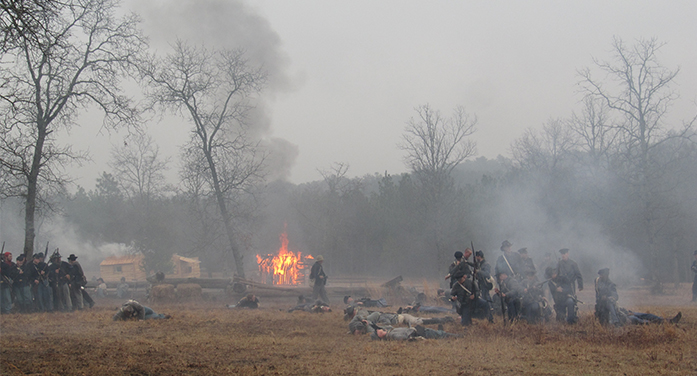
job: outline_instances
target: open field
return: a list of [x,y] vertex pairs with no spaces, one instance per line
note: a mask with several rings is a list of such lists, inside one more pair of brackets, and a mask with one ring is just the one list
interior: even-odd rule
[[[368,336],[357,337],[349,335],[340,308],[328,314],[290,313],[278,310],[294,305],[289,299],[275,301],[263,300],[264,308],[254,311],[226,309],[222,302],[206,302],[150,305],[158,312],[171,314],[174,319],[137,322],[112,322],[111,317],[121,301],[107,299],[98,302],[97,307],[82,312],[1,316],[0,373],[4,375],[34,374],[41,375],[215,375],[233,374],[254,375],[517,375],[599,374],[606,375],[680,375],[697,374],[697,306],[685,304],[660,307],[646,305],[632,306],[636,310],[670,316],[682,310],[684,319],[677,325],[630,326],[618,329],[607,329],[596,325],[586,305],[579,325],[529,326],[523,323],[503,328],[500,318],[494,325],[479,321],[460,339],[389,342],[371,341]],[[448,324],[445,329],[452,332],[464,332],[458,324]]]

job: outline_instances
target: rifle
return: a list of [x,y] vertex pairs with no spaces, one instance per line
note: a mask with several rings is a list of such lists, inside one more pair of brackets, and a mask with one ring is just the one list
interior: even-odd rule
[[[497,293],[500,299],[502,312],[503,325],[505,328],[506,324],[506,312],[504,299],[503,294],[499,287],[499,291]],[[500,283],[499,286],[500,288]]]
[[584,302],[578,299],[576,295],[572,294],[568,294],[568,298],[569,297],[573,300],[575,304],[585,304]]
[[540,288],[546,283],[550,282],[553,279],[549,278],[551,279],[546,279],[546,280],[535,285],[535,288]]
[[477,279],[476,275],[477,269],[476,261],[475,250],[473,243],[471,240],[471,245],[473,261],[473,266],[472,275],[473,279],[472,284],[472,290],[471,294],[473,295],[473,299],[471,299],[470,304],[470,317],[473,318],[475,314],[475,309],[477,301],[477,297],[476,295],[478,287],[477,284]]

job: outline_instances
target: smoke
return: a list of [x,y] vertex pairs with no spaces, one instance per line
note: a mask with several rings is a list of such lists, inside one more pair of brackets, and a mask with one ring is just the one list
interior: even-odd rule
[[297,84],[288,71],[291,60],[283,50],[281,39],[264,17],[242,1],[236,0],[192,0],[170,1],[160,0],[158,1],[131,1],[126,5],[142,16],[144,33],[150,38],[151,49],[162,55],[169,52],[173,43],[178,39],[193,45],[204,45],[208,48],[225,49],[244,49],[250,65],[262,67],[268,75],[268,81],[260,99],[255,105],[255,109],[249,113],[247,134],[267,148],[271,156],[267,161],[267,167],[272,177],[281,178],[288,177],[298,155],[297,147],[284,140],[272,137],[271,118],[268,106],[276,95],[293,90]]
[[[573,202],[562,194],[551,196],[549,187],[544,179],[531,179],[528,183],[501,187],[495,204],[483,215],[489,219],[481,219],[488,225],[487,237],[492,250],[485,255],[493,263],[500,254],[499,247],[503,240],[509,240],[513,245],[513,251],[525,247],[538,266],[546,253],[551,253],[553,259],[560,259],[559,249],[570,248],[570,257],[577,262],[584,278],[585,285],[591,288],[598,270],[606,267],[611,269],[611,279],[620,285],[636,284],[644,271],[644,265],[633,251],[615,244],[600,224],[586,216],[584,208],[576,206],[579,202]],[[544,278],[544,271],[538,269],[538,278]],[[590,188],[586,186],[581,189]]]
[[[97,243],[86,240],[78,231],[77,227],[69,222],[59,215],[55,215],[48,218],[41,219],[36,223],[35,253],[44,253],[48,242],[48,254],[52,253],[58,248],[64,262],[71,253],[76,255],[86,277],[91,280],[93,276],[100,276],[100,264],[106,257],[126,255],[133,252],[132,247],[125,244],[111,243]],[[23,253],[24,237],[24,214],[20,200],[14,199],[0,201],[0,239],[5,242],[5,252],[11,252],[14,258]]]

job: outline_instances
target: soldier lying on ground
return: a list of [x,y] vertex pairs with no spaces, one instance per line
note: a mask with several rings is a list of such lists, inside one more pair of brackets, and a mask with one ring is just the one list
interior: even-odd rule
[[302,311],[314,313],[320,313],[331,312],[330,306],[319,299],[313,303],[310,303],[303,299],[299,299],[298,304],[294,307],[288,310],[288,312],[298,311]]
[[344,304],[351,306],[375,307],[388,307],[387,301],[383,298],[375,300],[368,298],[364,297],[357,300],[348,295],[343,297]]
[[370,332],[370,324],[391,325],[406,324],[410,327],[414,327],[418,325],[422,325],[441,324],[454,321],[452,317],[436,318],[425,318],[417,317],[407,314],[384,313],[377,311],[372,312],[361,309],[357,310],[352,310],[353,306],[346,309],[353,312],[347,312],[345,317],[352,317],[349,326],[349,332],[353,334],[364,334]]
[[419,325],[413,328],[395,328],[391,326],[375,327],[373,332],[371,335],[371,339],[376,340],[406,340],[429,339],[441,339],[451,337],[462,337],[461,334],[448,333],[441,329],[435,330]]
[[656,324],[661,324],[667,321],[672,324],[676,324],[680,321],[682,317],[682,313],[678,312],[674,317],[670,319],[666,319],[662,317],[653,314],[647,313],[636,312],[622,308],[619,309],[622,315],[626,316],[630,323],[635,325]]
[[654,323],[663,323],[666,321],[675,324],[679,322],[682,316],[681,312],[672,318],[668,320],[662,317],[648,313],[635,312],[619,307],[617,303],[618,297],[616,286],[609,278],[609,269],[605,268],[598,271],[599,277],[595,279],[596,301],[595,314],[601,324],[605,325],[610,324],[618,327],[627,324],[640,325]]
[[235,305],[228,305],[225,307],[230,308],[240,308],[257,309],[259,306],[259,300],[255,295],[251,293],[239,300],[237,304]]
[[414,304],[399,308],[397,313],[416,313],[420,312],[427,313],[452,313],[456,311],[452,308],[436,306],[423,306],[419,303],[414,303]]
[[171,315],[158,314],[148,307],[141,304],[134,300],[130,300],[123,304],[117,313],[113,317],[114,321],[143,320],[156,319],[170,319]]

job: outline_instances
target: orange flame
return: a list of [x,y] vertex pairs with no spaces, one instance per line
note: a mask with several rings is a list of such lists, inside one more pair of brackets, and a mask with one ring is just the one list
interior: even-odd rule
[[277,255],[268,254],[267,256],[256,255],[259,269],[262,275],[262,281],[267,281],[267,275],[273,275],[272,283],[276,285],[294,285],[304,283],[304,276],[303,269],[307,266],[303,259],[314,259],[310,255],[303,257],[301,252],[294,253],[288,250],[288,238],[285,230],[280,236],[281,246]]

